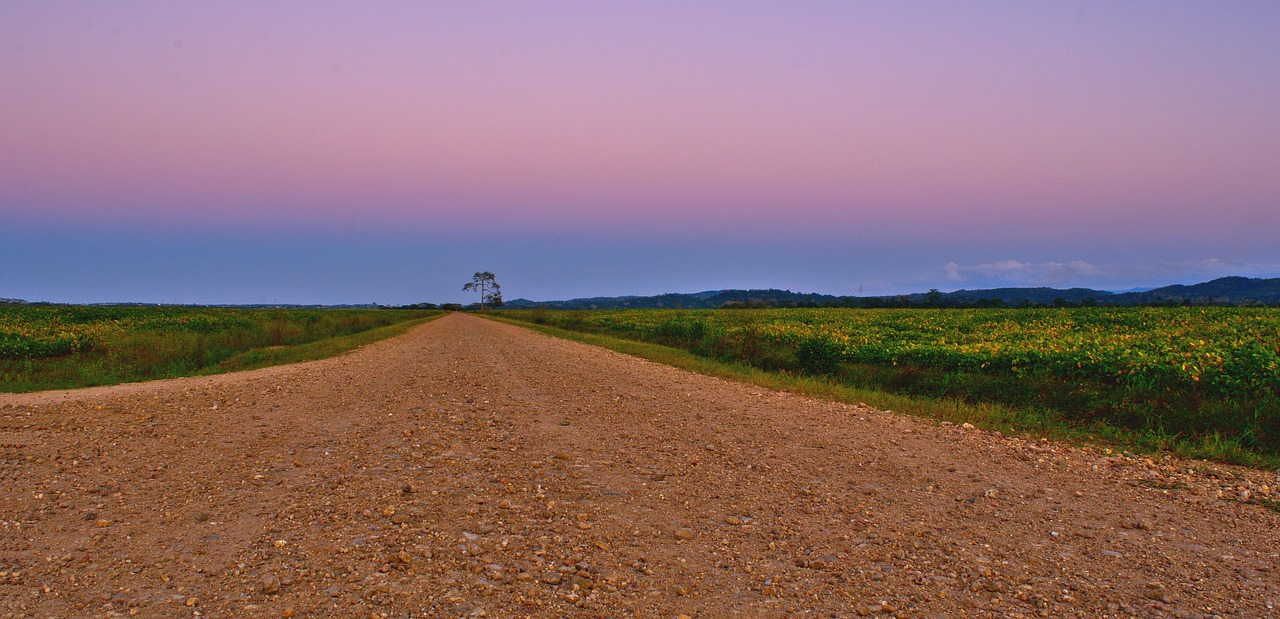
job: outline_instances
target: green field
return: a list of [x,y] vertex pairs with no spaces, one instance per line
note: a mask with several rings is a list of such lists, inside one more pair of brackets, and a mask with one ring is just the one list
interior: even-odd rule
[[442,312],[382,310],[209,308],[164,306],[109,306],[0,306],[0,391],[19,392],[113,384],[242,369],[327,356],[400,331]]
[[1158,446],[1176,446],[1186,454],[1241,461],[1280,459],[1280,310],[1269,308],[1179,308],[976,309],[859,309],[504,311],[505,316],[526,321],[656,343],[688,350],[705,357],[788,373],[825,376],[837,382],[904,395],[1002,406],[1000,425],[1028,431],[1066,429],[1072,434],[1112,436],[1119,432]]

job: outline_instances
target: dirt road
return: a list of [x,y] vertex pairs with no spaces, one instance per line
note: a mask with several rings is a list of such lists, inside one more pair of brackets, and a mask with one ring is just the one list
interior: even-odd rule
[[926,422],[864,407],[824,402],[709,378],[457,313],[341,358],[230,375],[48,394],[0,395],[0,520],[0,615],[16,617],[789,617],[1280,616],[1280,513],[1246,501],[1274,491],[1276,474],[1106,454]]

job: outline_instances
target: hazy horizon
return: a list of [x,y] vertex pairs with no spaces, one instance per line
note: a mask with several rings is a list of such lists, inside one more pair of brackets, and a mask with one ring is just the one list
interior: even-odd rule
[[[365,305],[400,306],[421,303],[472,305],[478,303],[478,293],[470,292],[463,295],[473,297],[447,301],[424,299],[393,304],[370,301],[327,302],[323,301],[293,302],[276,299],[267,300],[232,302],[219,301],[187,302],[176,300],[151,300],[143,301],[127,299],[85,301],[78,302],[52,299],[29,299],[17,297],[0,297],[4,299],[24,302],[78,305],[175,305],[212,306],[261,305],[300,306],[305,305],[328,306]],[[640,294],[624,293],[605,295],[586,295],[570,297],[544,298],[513,297],[504,294],[505,301],[524,300],[534,302],[550,302],[602,298],[652,297],[670,294],[683,295],[697,295],[729,291],[778,290],[800,294],[818,294],[851,297],[893,297],[928,293],[935,289],[919,289],[880,294],[872,294],[863,292],[847,293],[826,293],[810,290],[796,290],[773,287],[756,288],[713,288],[694,290],[669,290],[662,292]],[[1093,288],[1087,286],[1015,285],[1001,285],[985,287],[937,288],[941,293],[1003,289],[1087,289],[1114,294],[1145,292],[1168,286],[1202,284],[1211,280],[1174,282],[1157,286],[1142,286],[1125,289],[1113,289]],[[502,278],[497,278],[499,285]]]
[[1280,62],[1280,3],[1061,2],[675,3],[604,5],[588,3],[325,3],[109,4],[70,2],[0,4],[0,297],[66,302],[273,303],[469,302],[461,288],[474,271],[494,271],[506,297],[540,300],[754,288],[864,296],[1014,286],[1123,290],[1202,282],[1222,276],[1280,277]]

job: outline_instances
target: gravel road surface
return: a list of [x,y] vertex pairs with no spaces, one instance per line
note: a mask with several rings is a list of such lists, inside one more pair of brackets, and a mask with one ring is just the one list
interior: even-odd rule
[[243,373],[72,391],[0,396],[0,617],[646,617],[1273,617],[1280,616],[1280,519],[1277,473],[1170,459],[1135,457],[919,420],[866,406],[832,403],[711,378],[462,314],[454,314],[341,357]]

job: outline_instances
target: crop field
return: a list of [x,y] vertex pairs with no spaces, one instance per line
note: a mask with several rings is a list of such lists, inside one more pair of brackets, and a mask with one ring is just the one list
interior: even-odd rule
[[368,332],[386,326],[439,314],[426,311],[302,309],[262,309],[135,306],[38,306],[0,306],[0,391],[27,391],[100,385],[186,375],[220,369],[235,369],[255,363],[236,364],[251,357],[264,358],[263,354]]
[[1142,431],[1155,439],[1195,443],[1209,452],[1240,450],[1274,456],[1280,453],[1280,310],[1269,308],[1182,307],[1169,308],[980,309],[970,310],[926,309],[629,310],[505,312],[513,318],[680,347],[704,356],[787,372],[819,375],[895,393],[1004,404],[1022,409],[1022,415],[1048,422]]

